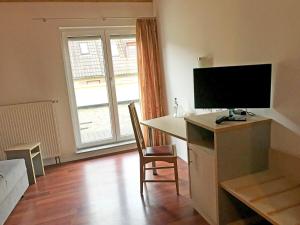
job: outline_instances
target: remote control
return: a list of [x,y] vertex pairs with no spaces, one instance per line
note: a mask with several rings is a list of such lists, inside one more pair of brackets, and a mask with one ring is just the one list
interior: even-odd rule
[[218,118],[217,118],[215,122],[217,123],[215,124],[220,124],[224,121],[228,120],[228,117],[226,116],[222,116]]

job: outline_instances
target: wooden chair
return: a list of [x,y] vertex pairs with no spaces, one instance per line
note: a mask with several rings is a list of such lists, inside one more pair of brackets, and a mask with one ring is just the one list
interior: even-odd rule
[[[135,107],[134,103],[131,103],[128,105],[132,124],[136,141],[140,159],[140,191],[143,196],[143,184],[147,182],[175,182],[176,186],[177,195],[179,195],[178,177],[177,158],[176,149],[174,145],[155,146],[151,147],[146,147],[139,121]],[[145,171],[148,170],[170,169],[174,168],[175,180],[146,180],[146,175]],[[146,167],[146,164],[155,162],[160,161],[167,162],[174,165],[170,166],[158,166]]]

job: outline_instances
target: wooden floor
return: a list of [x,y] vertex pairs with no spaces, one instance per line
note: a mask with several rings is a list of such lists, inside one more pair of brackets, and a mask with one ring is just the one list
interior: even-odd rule
[[[100,225],[181,225],[208,225],[205,221],[191,206],[189,198],[188,176],[187,165],[184,161],[179,160],[180,196],[177,196],[174,183],[151,183],[146,185],[144,198],[141,198],[139,191],[139,161],[137,152],[133,152],[123,154],[95,159],[76,162],[46,169],[46,176],[38,178],[37,184],[30,186],[24,196],[8,219],[5,225],[33,225],[37,224],[50,225],[89,224]],[[161,171],[157,179],[164,178],[169,178],[173,175],[173,171]]]

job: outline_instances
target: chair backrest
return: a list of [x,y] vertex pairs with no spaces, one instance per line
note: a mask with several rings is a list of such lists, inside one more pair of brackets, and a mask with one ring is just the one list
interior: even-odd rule
[[143,155],[143,149],[145,149],[145,143],[142,131],[140,125],[138,117],[134,103],[133,102],[128,105],[130,115],[133,128],[136,141],[138,149],[141,158]]

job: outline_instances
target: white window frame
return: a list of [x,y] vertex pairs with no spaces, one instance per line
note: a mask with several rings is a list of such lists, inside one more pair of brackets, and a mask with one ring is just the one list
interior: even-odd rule
[[[77,149],[91,148],[96,146],[100,146],[112,144],[121,142],[130,141],[134,139],[134,135],[126,136],[121,137],[120,132],[117,101],[114,76],[113,70],[112,55],[110,41],[110,35],[135,35],[135,26],[129,26],[127,27],[106,27],[84,28],[61,28],[63,56],[64,60],[65,74],[68,90],[70,108],[75,140]],[[105,74],[105,78],[107,85],[108,97],[111,122],[112,139],[107,140],[103,141],[98,141],[90,143],[82,143],[81,140],[79,122],[73,79],[69,52],[68,47],[68,38],[72,37],[84,37],[82,38],[91,37],[98,37],[102,39],[103,44],[104,62]]]

